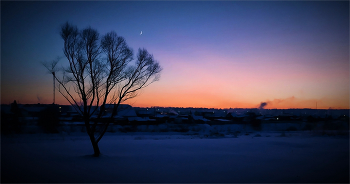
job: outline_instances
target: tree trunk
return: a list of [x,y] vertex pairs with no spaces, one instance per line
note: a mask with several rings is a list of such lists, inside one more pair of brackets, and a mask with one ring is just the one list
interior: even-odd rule
[[95,157],[99,157],[100,155],[100,151],[98,145],[98,143],[96,142],[92,142],[92,144],[94,151],[94,155]]
[[89,120],[87,119],[85,119],[85,126],[87,130],[87,132],[88,134],[93,147],[94,153],[94,155],[92,156],[99,157],[100,155],[100,151],[98,145],[98,140],[97,142],[94,136],[95,129],[94,131],[94,129],[92,130],[89,124]]
[[100,155],[100,151],[98,145],[98,143],[95,139],[94,135],[90,135],[89,133],[90,140],[92,144],[94,152],[94,155],[92,156],[99,157]]

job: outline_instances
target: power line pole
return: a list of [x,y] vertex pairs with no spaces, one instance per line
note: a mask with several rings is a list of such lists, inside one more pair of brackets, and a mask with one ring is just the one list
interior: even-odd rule
[[53,104],[55,104],[55,72],[52,72],[53,76]]

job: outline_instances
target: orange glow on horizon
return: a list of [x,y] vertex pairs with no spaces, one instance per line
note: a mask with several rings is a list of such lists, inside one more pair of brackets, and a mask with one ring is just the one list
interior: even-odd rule
[[[134,107],[150,107],[154,106],[167,107],[178,107],[209,108],[215,108],[219,109],[234,108],[258,108],[261,102],[267,102],[265,109],[300,109],[307,108],[316,109],[316,104],[318,109],[349,109],[349,105],[348,100],[340,101],[336,101],[329,99],[300,99],[293,96],[285,99],[279,99],[269,100],[258,102],[246,102],[231,100],[227,100],[217,97],[213,96],[209,96],[205,94],[195,94],[184,96],[179,95],[171,97],[166,95],[161,95],[159,94],[150,96],[142,95],[124,102],[124,104],[128,104]],[[52,99],[46,99],[39,102],[34,100],[27,100],[23,99],[15,99],[17,103],[24,104],[34,104],[38,103],[45,104],[52,104]],[[56,98],[56,104],[65,105],[70,105],[67,100],[65,100],[61,95]],[[9,104],[13,102],[13,100],[5,100],[5,102],[2,98],[2,104]],[[201,100],[204,98],[205,99],[211,99],[207,101]]]
[[[184,107],[207,108],[219,108],[223,109],[228,108],[259,108],[261,102],[265,102],[268,104],[264,107],[267,109],[292,109],[290,108],[299,109],[307,108],[316,109],[330,109],[328,108],[337,109],[349,109],[349,101],[336,101],[329,99],[300,99],[293,96],[289,98],[283,99],[275,99],[270,101],[268,100],[259,102],[255,102],[229,101],[225,101],[224,99],[216,98],[211,101],[205,102],[201,101],[201,98],[196,98],[193,96],[189,96],[185,98],[181,97],[167,98],[161,98],[157,96],[158,100],[155,98],[146,98],[138,97],[139,99],[130,100],[129,103],[134,106],[141,107],[161,106],[162,107]],[[192,101],[189,100],[192,98]]]

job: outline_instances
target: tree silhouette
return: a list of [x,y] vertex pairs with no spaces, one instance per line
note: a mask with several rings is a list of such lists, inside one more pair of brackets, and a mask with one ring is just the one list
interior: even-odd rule
[[[161,70],[159,63],[155,61],[152,55],[148,53],[146,49],[139,49],[136,60],[133,59],[133,50],[127,46],[125,39],[119,36],[113,31],[106,34],[100,39],[98,31],[90,27],[80,30],[75,26],[67,22],[61,26],[60,35],[64,42],[63,52],[68,61],[69,65],[60,69],[62,74],[60,79],[57,73],[53,76],[56,80],[58,84],[56,87],[63,96],[81,115],[94,150],[94,156],[99,156],[100,152],[98,144],[108,128],[109,123],[113,122],[113,117],[116,115],[119,104],[138,95],[139,91],[159,79]],[[114,104],[112,112],[108,118],[108,121],[100,121],[105,111],[107,103]],[[93,115],[97,120],[91,121]],[[46,66],[57,66],[53,63]]]

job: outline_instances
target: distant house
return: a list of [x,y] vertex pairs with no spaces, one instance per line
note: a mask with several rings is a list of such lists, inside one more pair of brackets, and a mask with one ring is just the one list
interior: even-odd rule
[[23,115],[27,117],[38,117],[41,111],[42,111],[47,108],[49,107],[47,106],[54,106],[58,107],[57,105],[51,104],[27,104],[23,105],[19,105],[19,107],[21,110]]
[[154,124],[156,121],[156,119],[151,119],[147,117],[128,117],[127,119],[129,123],[136,124]]
[[[133,117],[138,117],[133,107],[127,104],[120,104],[117,110],[116,115],[112,116],[115,121],[128,121],[128,118]],[[113,112],[114,106],[114,104],[106,104],[105,106],[105,110],[102,114],[101,118],[103,119],[107,119],[111,117]],[[99,107],[99,111],[92,115],[92,119],[94,119],[98,117],[98,114],[100,110],[101,109]]]
[[211,120],[226,119],[227,113],[226,111],[218,110],[214,111],[216,110],[214,110],[209,112],[204,112],[203,115],[204,118]]
[[231,112],[226,115],[226,119],[234,121],[233,122],[233,123],[242,122],[245,117],[245,115],[239,114],[238,114],[235,112]]
[[17,105],[19,112],[19,116],[20,116],[19,120],[23,123],[27,125],[30,125],[37,124],[38,119],[43,115],[43,111],[49,108],[53,108],[58,110],[58,105],[54,104],[41,104],[37,103],[39,104],[19,104]]
[[138,109],[136,112],[139,117],[150,117],[155,114],[149,109],[147,108],[145,109]]
[[198,115],[195,115],[195,113],[193,113],[189,115],[188,118],[188,119],[194,123],[199,123],[208,122],[211,121],[207,119],[202,116]]
[[137,115],[134,109],[131,106],[123,109],[118,109],[117,111],[117,115],[113,116],[115,118],[119,118],[123,117],[124,118],[133,117],[137,117]]

